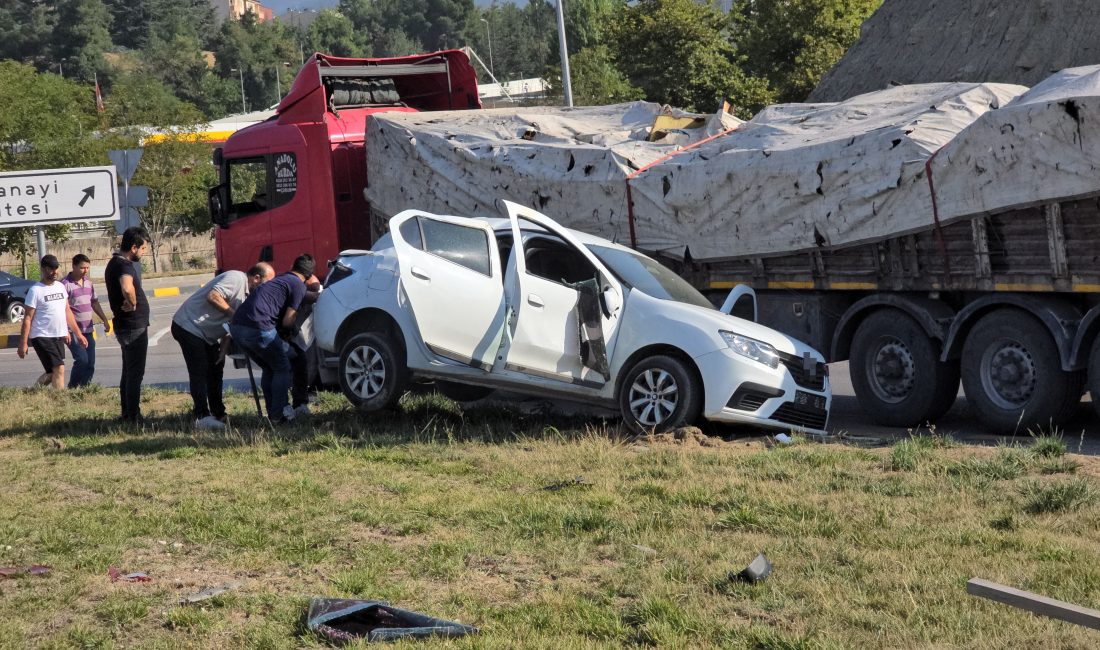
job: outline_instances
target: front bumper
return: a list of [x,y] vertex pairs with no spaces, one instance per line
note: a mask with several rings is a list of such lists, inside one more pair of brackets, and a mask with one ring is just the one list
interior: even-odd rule
[[[704,379],[705,393],[703,416],[710,421],[740,423],[786,431],[825,432],[832,399],[829,377],[815,376],[802,372],[793,373],[784,363],[774,369],[736,354],[727,348],[697,357],[695,361]],[[822,397],[825,402],[822,409],[818,403]]]

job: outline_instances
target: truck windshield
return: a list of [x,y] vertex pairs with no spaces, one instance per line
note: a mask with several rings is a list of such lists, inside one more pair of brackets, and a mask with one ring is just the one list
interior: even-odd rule
[[715,307],[709,300],[682,278],[655,260],[640,254],[603,246],[587,245],[590,251],[625,283],[640,290],[648,295],[659,299],[676,301],[711,309]]

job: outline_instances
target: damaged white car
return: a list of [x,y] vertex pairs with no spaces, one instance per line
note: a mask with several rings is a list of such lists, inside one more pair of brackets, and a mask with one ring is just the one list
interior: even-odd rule
[[832,396],[823,356],[805,344],[762,325],[721,312],[682,278],[652,259],[620,245],[565,228],[538,212],[503,201],[509,219],[484,219],[442,216],[415,210],[405,211],[389,220],[390,231],[369,251],[346,251],[333,264],[314,313],[314,332],[324,360],[322,373],[335,374],[346,396],[366,412],[393,405],[413,378],[434,379],[442,392],[459,399],[477,399],[497,389],[616,407],[633,431],[662,431],[693,423],[699,418],[786,430],[825,431]]

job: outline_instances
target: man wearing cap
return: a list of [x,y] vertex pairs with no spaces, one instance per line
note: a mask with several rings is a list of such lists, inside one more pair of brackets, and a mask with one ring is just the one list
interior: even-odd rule
[[215,277],[184,301],[172,318],[171,333],[181,347],[188,374],[196,429],[223,429],[226,412],[222,397],[224,360],[222,344],[227,335],[225,326],[252,290],[274,277],[274,270],[268,263],[260,262],[251,268],[247,274],[236,270],[227,271]]
[[93,333],[93,314],[99,317],[105,328],[105,333],[110,331],[109,321],[102,308],[90,277],[91,260],[85,254],[77,254],[72,259],[72,271],[61,281],[67,290],[70,307],[80,331],[87,339],[87,347],[83,346],[75,339],[70,342],[69,349],[73,359],[73,363],[69,379],[69,389],[90,384],[95,370],[95,341]]
[[71,341],[70,329],[80,345],[87,346],[87,340],[80,331],[68,303],[68,293],[64,285],[57,281],[59,262],[54,255],[44,255],[40,262],[40,281],[30,288],[25,300],[26,312],[22,327],[20,343],[17,352],[20,359],[25,358],[29,347],[33,347],[45,371],[36,382],[42,385],[50,384],[57,389],[65,389],[64,348]]

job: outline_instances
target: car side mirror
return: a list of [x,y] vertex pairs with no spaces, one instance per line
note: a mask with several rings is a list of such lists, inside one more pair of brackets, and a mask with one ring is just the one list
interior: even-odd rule
[[752,321],[758,323],[758,307],[757,298],[754,290],[748,285],[741,284],[732,288],[721,308],[720,311],[728,315],[732,315],[732,311],[737,305],[739,301],[745,298],[751,299]]
[[622,299],[618,292],[610,285],[604,285],[601,292],[601,301],[604,311],[605,316],[609,318],[618,312],[622,306]]

